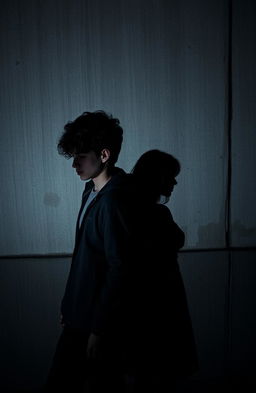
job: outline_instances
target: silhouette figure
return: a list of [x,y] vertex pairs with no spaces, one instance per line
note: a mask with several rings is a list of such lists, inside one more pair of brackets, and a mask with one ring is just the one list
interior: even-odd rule
[[193,374],[197,369],[197,357],[195,344],[185,291],[177,260],[177,251],[183,247],[185,238],[184,233],[174,221],[171,212],[165,204],[169,199],[177,183],[176,178],[180,171],[180,165],[177,159],[170,154],[157,150],[149,150],[139,158],[132,171],[138,193],[143,201],[143,209],[141,209],[137,235],[140,240],[140,263],[137,269],[137,279],[138,277],[136,307],[137,313],[134,317],[136,326],[133,343],[135,358],[134,367],[135,381],[133,391],[137,393],[141,391],[159,393],[165,391],[171,392],[177,378]]

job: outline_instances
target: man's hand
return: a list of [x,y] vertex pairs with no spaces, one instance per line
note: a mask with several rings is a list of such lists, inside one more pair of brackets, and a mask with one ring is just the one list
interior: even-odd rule
[[88,340],[87,349],[87,358],[90,360],[100,360],[101,355],[100,346],[101,337],[91,333]]

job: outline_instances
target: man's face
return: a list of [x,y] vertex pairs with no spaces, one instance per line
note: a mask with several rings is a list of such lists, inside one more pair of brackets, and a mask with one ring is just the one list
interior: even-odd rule
[[73,154],[73,162],[72,167],[76,169],[77,174],[80,176],[81,180],[87,180],[92,179],[98,176],[101,172],[103,168],[102,163],[101,157],[97,157],[94,151],[88,151],[90,152],[86,153]]

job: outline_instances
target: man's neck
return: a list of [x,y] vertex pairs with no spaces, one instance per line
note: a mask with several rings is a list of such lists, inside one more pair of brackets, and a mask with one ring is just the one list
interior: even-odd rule
[[92,179],[94,183],[94,190],[96,191],[100,191],[111,178],[111,176],[108,172],[106,167],[97,177],[96,177]]

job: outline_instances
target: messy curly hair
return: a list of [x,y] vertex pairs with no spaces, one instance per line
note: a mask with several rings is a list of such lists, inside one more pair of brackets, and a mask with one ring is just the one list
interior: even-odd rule
[[67,158],[71,158],[75,154],[87,153],[90,151],[94,151],[97,156],[100,156],[101,151],[105,148],[110,151],[110,156],[108,164],[114,166],[118,158],[120,152],[123,139],[123,130],[118,119],[107,113],[101,110],[93,112],[85,112],[74,120],[67,123],[64,127],[64,132],[59,140],[57,148],[59,153]]

